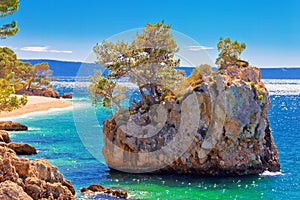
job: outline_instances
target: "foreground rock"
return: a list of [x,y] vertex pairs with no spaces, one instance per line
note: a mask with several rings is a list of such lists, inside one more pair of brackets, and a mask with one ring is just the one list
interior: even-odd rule
[[7,147],[15,151],[17,155],[30,155],[37,154],[37,152],[36,148],[28,144],[27,144],[12,142],[9,136],[8,132],[1,130],[0,131],[0,146],[5,147]]
[[28,130],[28,127],[24,125],[17,122],[7,121],[0,121],[0,130],[13,131],[24,131]]
[[126,199],[128,195],[126,191],[124,190],[112,190],[114,189],[104,187],[100,185],[94,184],[92,185],[91,185],[87,188],[82,188],[81,191],[83,194],[96,195],[101,194],[105,194],[119,198],[121,198]]
[[[104,141],[103,154],[109,167],[117,170],[135,173],[147,172],[193,174],[206,176],[259,174],[265,170],[274,171],[280,170],[277,148],[271,134],[268,117],[270,106],[269,94],[261,80],[261,74],[258,68],[247,66],[241,68],[236,65],[209,75],[199,75],[199,79],[190,83],[191,86],[180,101],[170,98],[164,100],[156,111],[156,116],[151,118],[148,112],[134,114],[129,116],[129,120],[119,120],[122,116],[118,116],[111,120],[105,120],[103,129]],[[147,135],[147,129],[156,133],[153,135]],[[151,127],[147,121],[151,121]]]
[[26,158],[18,158],[15,152],[9,148],[0,146],[0,199],[13,199],[17,200],[38,199],[63,199],[70,200],[75,199],[74,196],[75,191],[69,181],[65,180],[62,174],[58,171],[57,167],[52,166],[48,161],[44,159],[40,159],[31,161]]
[[8,132],[1,130],[0,131],[0,142],[9,143],[11,142],[11,140],[9,136]]
[[26,89],[18,90],[16,93],[16,94],[21,95],[25,94],[29,96],[42,96],[47,97],[58,98],[60,97],[58,93],[54,90],[51,88],[32,88],[30,89]]
[[16,200],[20,199],[25,200],[32,200],[32,198],[25,192],[24,191],[22,187],[15,183],[11,181],[7,181],[0,183],[0,199],[5,200]]

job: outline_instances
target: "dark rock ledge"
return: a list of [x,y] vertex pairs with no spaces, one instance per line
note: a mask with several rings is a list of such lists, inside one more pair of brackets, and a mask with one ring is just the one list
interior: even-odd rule
[[28,155],[37,154],[37,152],[36,148],[29,144],[25,144],[21,143],[12,142],[9,136],[8,132],[1,130],[0,131],[0,146],[9,148],[13,150],[17,155]]
[[128,196],[127,191],[123,190],[112,190],[114,189],[104,187],[100,185],[94,184],[92,185],[91,185],[87,188],[83,188],[81,189],[81,193],[89,195],[92,197],[93,196],[101,195],[102,194],[106,194],[110,196],[116,197],[118,198],[127,199]]
[[21,124],[17,122],[7,121],[0,121],[0,130],[13,131],[24,131],[28,130],[28,127],[25,125]]

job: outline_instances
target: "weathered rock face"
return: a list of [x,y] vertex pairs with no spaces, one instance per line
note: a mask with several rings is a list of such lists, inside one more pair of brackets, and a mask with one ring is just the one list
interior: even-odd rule
[[51,88],[32,88],[30,89],[26,89],[18,90],[16,93],[16,94],[21,95],[25,94],[29,96],[42,96],[47,97],[58,98],[60,97],[58,93],[54,90]]
[[28,130],[28,127],[24,125],[17,122],[7,121],[0,121],[0,130],[13,131],[24,131]]
[[73,195],[75,191],[70,182],[64,179],[63,175],[59,172],[57,168],[51,165],[47,160],[43,159],[35,160],[31,161],[26,158],[18,158],[13,150],[6,147],[0,147],[0,199],[13,199],[17,200],[32,199],[68,199],[70,200],[75,199]]
[[11,142],[9,135],[6,131],[0,130],[0,142],[9,143]]
[[0,199],[3,200],[32,200],[32,199],[28,194],[24,192],[23,188],[17,184],[11,181],[6,181],[1,183],[0,184]]
[[29,144],[25,144],[21,143],[12,142],[9,136],[8,132],[1,130],[0,131],[0,146],[5,147],[7,147],[13,150],[18,155],[28,155],[37,154],[37,152],[36,148]]
[[[150,120],[155,121],[156,127],[160,127],[154,136],[145,135],[146,124],[140,125],[142,116],[131,115],[125,123],[121,125],[118,119],[106,120],[103,127],[104,143],[103,152],[107,165],[113,169],[135,173],[144,172],[164,172],[202,175],[206,176],[259,174],[265,170],[274,171],[280,170],[277,148],[272,137],[269,125],[268,116],[270,105],[269,95],[261,79],[260,69],[253,67],[242,67],[233,66],[209,75],[200,77],[196,84],[188,91],[183,99],[179,103],[172,99],[166,100],[160,104],[155,116]],[[166,112],[165,116],[159,112]],[[154,152],[161,152],[156,156]],[[176,144],[172,144],[175,140]]]

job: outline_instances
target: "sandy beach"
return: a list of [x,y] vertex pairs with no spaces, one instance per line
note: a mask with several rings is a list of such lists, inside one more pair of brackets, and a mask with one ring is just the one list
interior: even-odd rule
[[34,112],[47,111],[52,108],[64,108],[72,106],[72,103],[68,101],[61,99],[50,98],[46,97],[38,96],[28,96],[28,101],[26,105],[18,109],[14,110],[11,112],[1,112],[0,115],[0,121],[1,119],[1,118],[16,117],[26,114],[32,113]]

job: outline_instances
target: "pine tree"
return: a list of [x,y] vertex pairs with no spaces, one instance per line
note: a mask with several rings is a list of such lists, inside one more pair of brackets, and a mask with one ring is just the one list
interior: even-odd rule
[[[115,43],[104,41],[100,44],[96,44],[94,51],[97,56],[97,63],[109,69],[110,73],[107,77],[103,76],[99,76],[99,72],[93,77],[91,77],[92,83],[90,86],[90,93],[93,100],[97,102],[101,98],[103,105],[110,106],[113,104],[119,104],[120,98],[124,96],[122,94],[123,90],[118,87],[114,80],[126,77],[138,86],[142,101],[137,103],[147,104],[148,106],[159,103],[167,93],[171,93],[174,86],[184,78],[184,72],[175,70],[174,67],[179,66],[180,60],[174,58],[175,54],[179,49],[170,31],[171,27],[170,25],[165,25],[164,21],[154,24],[147,24],[143,29],[142,33],[138,33],[131,43],[121,41]],[[119,95],[116,99],[113,95]]]
[[18,73],[19,68],[22,64],[17,58],[17,57],[14,52],[10,49],[6,47],[1,47],[0,50],[0,112],[3,111],[10,111],[14,109],[18,108],[22,105],[25,105],[27,102],[27,97],[25,96],[18,98],[14,96],[16,88],[21,87],[20,82],[16,75],[17,71]]
[[[19,0],[1,0],[0,3],[0,17],[5,17],[5,16],[13,14],[14,12],[18,10]],[[0,38],[3,39],[7,37],[8,36],[13,36],[17,33],[19,29],[17,27],[17,23],[14,19],[14,21],[8,24],[3,24],[5,25],[0,26]]]
[[217,48],[219,52],[218,58],[217,58],[215,63],[219,68],[220,69],[225,69],[229,66],[236,65],[239,60],[240,60],[240,56],[243,51],[246,47],[246,44],[244,43],[240,43],[237,41],[231,41],[230,38],[220,38],[220,39],[217,45]]

